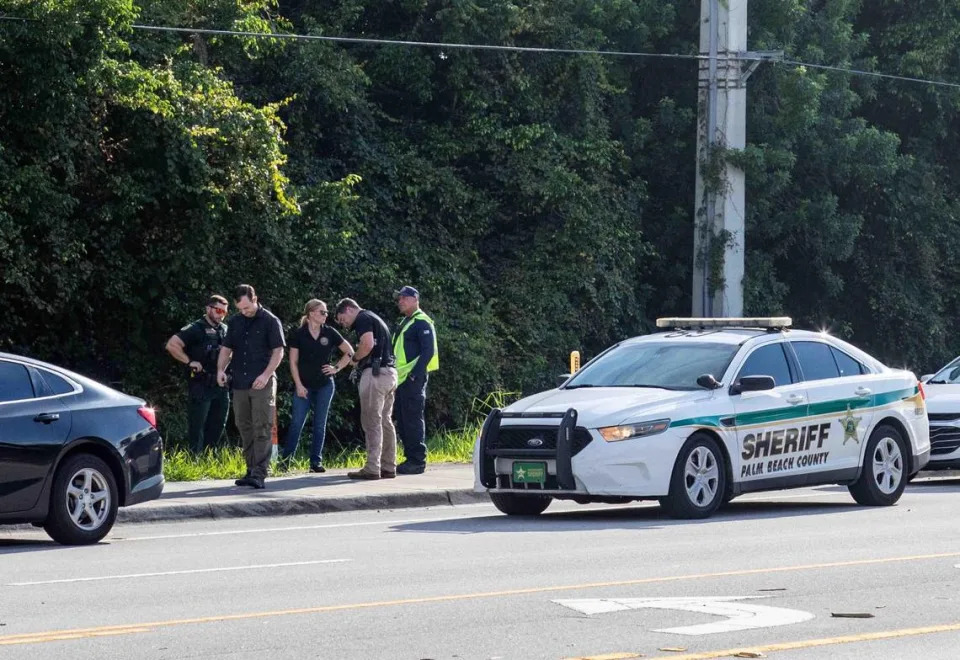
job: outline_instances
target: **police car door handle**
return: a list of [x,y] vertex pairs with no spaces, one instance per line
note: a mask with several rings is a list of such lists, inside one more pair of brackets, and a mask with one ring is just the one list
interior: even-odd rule
[[796,405],[805,402],[805,396],[798,394],[793,394],[786,398],[787,402],[792,405]]
[[864,387],[859,387],[854,393],[859,397],[866,397],[872,395],[872,389]]

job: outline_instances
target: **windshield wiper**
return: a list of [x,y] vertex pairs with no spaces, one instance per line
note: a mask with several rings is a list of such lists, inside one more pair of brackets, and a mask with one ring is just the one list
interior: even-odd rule
[[596,385],[587,383],[582,384],[575,384],[564,387],[564,389],[571,389],[588,388],[597,387]]
[[631,385],[627,385],[617,386],[620,387],[643,388],[663,389],[672,391],[680,389],[675,387],[662,385],[640,384],[633,384]]
[[929,380],[931,381],[926,381],[930,384],[947,384],[947,382],[943,380]]

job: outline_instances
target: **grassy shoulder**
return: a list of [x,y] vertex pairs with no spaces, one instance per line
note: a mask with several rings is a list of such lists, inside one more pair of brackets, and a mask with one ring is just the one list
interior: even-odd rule
[[[209,449],[197,455],[180,449],[171,450],[164,456],[164,473],[167,481],[194,481],[206,479],[233,479],[243,475],[246,469],[241,449],[234,447],[220,447],[215,449]],[[469,463],[472,459],[473,446],[480,429],[480,423],[453,431],[441,431],[427,440],[429,462]],[[366,454],[360,447],[333,454],[326,452],[324,456],[324,465],[328,468],[358,468],[363,466]],[[309,434],[305,433],[297,452],[290,464],[290,469],[287,474],[307,473],[309,466]],[[398,446],[398,462],[402,460],[402,447]]]

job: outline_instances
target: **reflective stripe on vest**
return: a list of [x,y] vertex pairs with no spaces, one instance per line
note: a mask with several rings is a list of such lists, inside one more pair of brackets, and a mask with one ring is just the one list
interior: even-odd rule
[[418,310],[404,321],[394,340],[394,352],[396,359],[396,367],[398,375],[398,385],[404,382],[412,371],[419,360],[419,356],[407,363],[404,345],[404,336],[417,320],[423,320],[430,325],[433,336],[433,356],[427,366],[427,372],[436,371],[439,367],[439,358],[436,331],[432,319],[422,311]]

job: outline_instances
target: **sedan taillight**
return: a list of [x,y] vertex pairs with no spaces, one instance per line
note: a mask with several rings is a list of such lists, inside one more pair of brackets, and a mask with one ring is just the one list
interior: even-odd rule
[[922,382],[918,382],[917,386],[918,384],[919,393],[921,397],[922,400],[925,400],[925,393],[924,388]]
[[151,407],[142,406],[138,410],[138,414],[146,420],[152,427],[156,428],[156,414],[155,410]]

